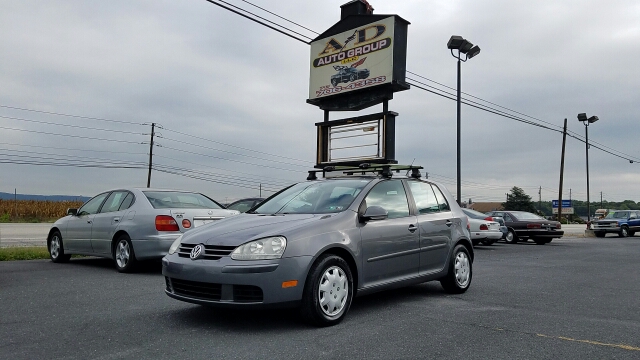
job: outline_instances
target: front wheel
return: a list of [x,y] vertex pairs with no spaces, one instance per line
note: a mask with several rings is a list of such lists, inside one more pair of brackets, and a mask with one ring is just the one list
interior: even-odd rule
[[619,233],[619,237],[621,237],[625,238],[629,236],[629,230],[627,226],[623,226],[620,231]]
[[515,233],[512,229],[509,229],[505,237],[505,241],[510,244],[514,244],[517,243],[518,239],[517,235]]
[[68,262],[71,256],[66,254],[65,253],[64,247],[61,234],[59,231],[54,231],[51,235],[48,244],[48,248],[52,262],[57,263]]
[[125,273],[133,271],[137,262],[132,244],[129,236],[125,234],[120,236],[117,241],[114,247],[113,253],[113,257],[115,262],[116,268],[119,272]]
[[317,326],[330,326],[335,325],[343,320],[350,307],[352,301],[354,290],[353,280],[351,271],[345,260],[338,256],[329,254],[320,257],[312,267],[306,281],[302,299],[301,314],[304,319]]
[[466,292],[470,285],[472,278],[472,262],[467,248],[462,245],[457,245],[454,249],[451,260],[450,261],[448,273],[440,282],[443,288],[449,293],[458,294]]

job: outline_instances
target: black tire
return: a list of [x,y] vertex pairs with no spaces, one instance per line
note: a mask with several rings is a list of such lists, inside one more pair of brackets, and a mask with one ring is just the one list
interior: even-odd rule
[[553,238],[549,239],[547,239],[546,238],[545,243],[550,243],[553,239]]
[[601,238],[605,237],[606,233],[604,232],[603,232],[598,231],[594,232],[595,236],[599,238]]
[[[323,327],[336,325],[343,320],[350,307],[353,298],[354,290],[353,278],[350,268],[345,260],[338,256],[330,254],[327,254],[320,257],[311,268],[306,280],[303,295],[301,307],[301,315],[308,322],[314,325]],[[323,305],[321,300],[325,299],[329,300],[331,295],[335,298],[331,301]],[[321,291],[323,287],[328,291]]]
[[331,79],[331,83],[333,87],[336,87],[338,85],[338,81],[335,79]]
[[533,241],[538,245],[544,245],[548,242],[547,239],[539,238],[533,238]]
[[116,269],[122,273],[126,273],[133,272],[137,264],[134,250],[129,236],[125,234],[120,235],[114,244],[113,249],[113,257]]
[[461,245],[457,245],[454,249],[452,253],[447,275],[439,281],[447,293],[458,294],[466,292],[471,283],[472,277],[472,261],[469,252],[465,246]]
[[357,76],[354,74],[350,75],[350,79],[349,77],[350,82],[352,82],[356,80],[357,80]]
[[47,245],[50,256],[52,262],[57,263],[62,263],[70,261],[71,255],[69,254],[65,254],[63,242],[62,237],[60,232],[56,230],[50,236],[47,242]]
[[497,240],[492,240],[486,239],[488,240],[483,240],[480,242],[484,245],[489,246],[494,244]]
[[630,237],[634,237],[635,235],[635,231],[629,231],[629,235]]
[[505,237],[505,242],[506,242],[510,244],[514,244],[518,242],[518,238],[514,230],[510,229],[509,229]]
[[622,226],[620,231],[619,233],[619,237],[625,238],[629,236],[629,230],[627,226]]

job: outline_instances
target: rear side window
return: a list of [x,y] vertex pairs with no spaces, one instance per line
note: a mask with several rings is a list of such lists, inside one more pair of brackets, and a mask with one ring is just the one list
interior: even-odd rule
[[406,194],[401,180],[388,180],[379,183],[371,190],[365,199],[367,207],[374,206],[379,206],[387,210],[389,219],[398,218],[409,216],[409,208]]
[[162,191],[143,191],[144,194],[155,209],[180,208],[191,208],[214,209],[222,209],[222,207],[214,201],[204,195],[197,193]]
[[123,201],[127,194],[127,191],[113,191],[109,196],[102,207],[99,213],[105,213],[118,211]]
[[434,190],[438,203],[439,207],[441,211],[449,211],[451,210],[449,205],[445,197],[437,186],[433,185]]
[[419,181],[409,181],[409,186],[413,195],[416,205],[417,212],[420,214],[425,214],[430,213],[439,212],[439,205],[434,192],[430,184]]
[[127,195],[120,206],[119,210],[125,210],[129,208],[133,203],[134,197],[132,193],[128,193]]

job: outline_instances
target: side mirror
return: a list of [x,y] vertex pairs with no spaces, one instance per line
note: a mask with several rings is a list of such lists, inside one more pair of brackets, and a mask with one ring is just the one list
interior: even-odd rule
[[360,217],[362,222],[368,221],[371,220],[384,220],[388,218],[388,212],[383,208],[379,206],[371,206],[366,209],[366,210],[364,214]]
[[77,210],[79,209],[73,208],[68,208],[67,211],[67,215],[77,216]]

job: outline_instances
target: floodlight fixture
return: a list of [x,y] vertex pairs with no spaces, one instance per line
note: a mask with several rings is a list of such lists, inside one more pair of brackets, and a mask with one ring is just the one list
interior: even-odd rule
[[473,46],[467,53],[467,58],[470,59],[479,54],[480,52],[480,48],[476,45],[477,46]]
[[448,42],[447,47],[452,50],[455,49],[459,49],[463,41],[466,41],[460,36],[454,36],[456,35],[452,36]]
[[596,116],[591,116],[588,120],[589,123],[593,123],[599,120],[600,119]]
[[[589,148],[588,133],[588,128],[589,124],[593,123],[599,120],[598,116],[594,116],[588,117],[586,113],[579,113],[577,117],[579,121],[585,125],[585,139],[586,169],[587,191],[587,215],[588,223],[589,225],[591,220],[590,205],[590,201],[589,180],[589,163],[588,152]],[[590,225],[587,226],[590,228]]]
[[578,116],[577,115],[579,121],[587,121],[588,119],[586,113],[579,113]]

